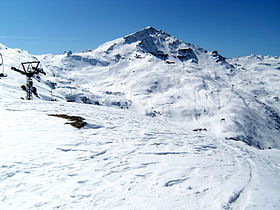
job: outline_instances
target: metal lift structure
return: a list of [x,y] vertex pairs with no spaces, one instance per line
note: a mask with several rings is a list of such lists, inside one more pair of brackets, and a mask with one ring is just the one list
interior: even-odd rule
[[23,68],[23,70],[15,68],[16,67],[11,67],[11,70],[15,71],[21,74],[26,76],[26,86],[24,86],[23,84],[22,89],[26,91],[26,100],[33,100],[32,93],[36,94],[36,89],[33,85],[33,83],[32,79],[34,75],[39,75],[40,73],[46,75],[42,68],[39,68],[40,61],[33,61],[31,62],[22,62],[21,64]]

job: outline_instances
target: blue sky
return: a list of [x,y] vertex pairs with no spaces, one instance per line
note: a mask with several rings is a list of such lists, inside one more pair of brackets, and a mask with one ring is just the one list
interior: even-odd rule
[[152,26],[173,35],[182,40],[199,46],[209,50],[217,50],[226,57],[243,56],[253,54],[271,55],[280,56],[280,0],[274,0],[189,0],[140,0],[136,1],[130,0],[0,0],[0,42],[10,47],[24,49],[33,54],[41,54],[50,53],[57,54],[69,50],[76,52],[87,49],[93,49],[101,44],[137,31],[147,26]]

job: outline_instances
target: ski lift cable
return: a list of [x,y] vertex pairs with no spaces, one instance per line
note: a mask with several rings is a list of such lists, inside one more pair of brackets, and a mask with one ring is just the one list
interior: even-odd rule
[[18,60],[5,55],[1,54],[2,56],[17,62],[22,63],[20,62],[23,62]]
[[1,52],[0,54],[0,66],[4,66],[2,67],[4,70],[5,65],[7,67],[12,67],[14,66],[4,63],[4,61],[1,55]]
[[1,61],[0,66],[3,65],[3,57],[1,53],[0,52]]
[[0,52],[1,61],[0,66],[2,66],[2,72],[0,74],[0,79],[2,77],[6,77],[7,76],[4,71],[4,62],[2,54]]
[[2,66],[2,71],[4,74],[4,66],[3,57],[1,53],[0,54],[1,61],[0,66]]
[[[2,56],[3,56],[16,62],[21,66],[22,66],[24,62],[13,58],[10,57],[2,54]],[[35,61],[31,63],[38,63],[37,62],[41,63],[39,61]],[[28,68],[33,68],[30,66],[28,66]],[[25,63],[29,63],[31,62],[25,62]]]
[[3,66],[12,67],[14,67],[12,65],[4,64],[3,65]]
[[0,67],[2,66],[1,70],[0,77],[6,77],[7,75],[5,73],[5,66],[9,67],[13,67],[12,66],[5,63],[4,64],[4,59],[3,57],[10,59],[18,63],[21,63],[19,60],[12,58],[8,56],[4,55],[1,53],[0,54]]
[[4,66],[13,67],[14,65],[13,66],[6,64],[4,64],[3,56],[4,57],[5,57],[18,63],[19,67],[20,66],[22,65],[22,61],[12,58],[8,56],[4,55],[1,53],[0,54],[0,60],[1,58],[0,63],[0,67],[2,64],[4,69]]

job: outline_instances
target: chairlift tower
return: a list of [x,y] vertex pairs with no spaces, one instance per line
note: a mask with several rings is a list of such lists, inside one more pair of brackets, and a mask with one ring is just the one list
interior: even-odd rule
[[14,67],[11,67],[11,69],[26,76],[26,86],[23,86],[25,91],[26,91],[26,100],[31,100],[33,99],[32,94],[35,91],[33,90],[37,88],[33,87],[33,83],[32,78],[34,75],[38,75],[39,73],[46,74],[43,70],[44,69],[39,68],[40,61],[33,61],[31,62],[25,62],[21,63],[23,68],[23,70],[18,69]]

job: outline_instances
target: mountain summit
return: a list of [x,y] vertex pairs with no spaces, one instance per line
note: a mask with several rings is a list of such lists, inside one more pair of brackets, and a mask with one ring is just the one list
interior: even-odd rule
[[182,61],[192,59],[192,61],[197,62],[197,57],[192,49],[190,48],[191,46],[178,40],[178,39],[162,31],[156,29],[152,27],[148,27],[140,31],[124,37],[126,44],[130,44],[136,42],[140,42],[137,46],[141,48],[145,53],[149,53],[160,59],[165,60],[169,58],[178,58]]

